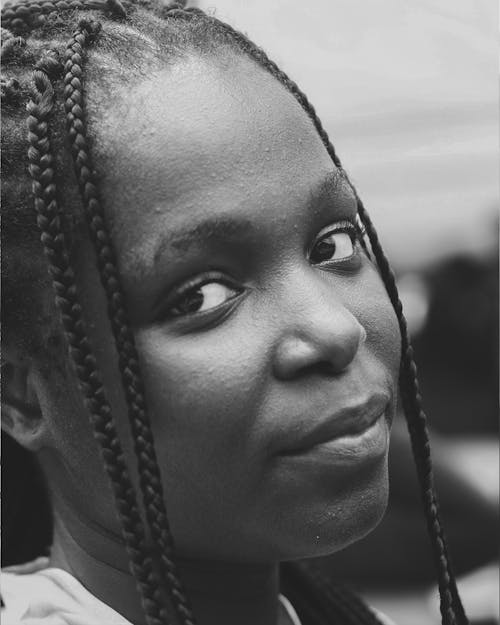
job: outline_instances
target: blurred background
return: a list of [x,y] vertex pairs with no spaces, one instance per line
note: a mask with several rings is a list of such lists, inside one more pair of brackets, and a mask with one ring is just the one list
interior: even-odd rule
[[[348,172],[370,212],[397,275],[401,296],[414,340],[425,407],[429,417],[437,489],[462,596],[473,625],[498,625],[498,550],[499,457],[498,444],[498,213],[499,185],[498,4],[493,0],[315,0],[309,3],[293,0],[200,0],[196,3],[248,34],[301,86],[316,108]],[[399,625],[439,625],[435,578],[403,415],[394,424],[390,456],[391,492],[388,514],[371,536],[320,563],[329,576],[350,584]],[[9,437],[3,437],[5,467],[17,460],[15,490],[5,482],[3,496],[15,513],[4,521],[4,535],[23,531],[18,520],[36,515],[41,533],[50,533],[51,517],[40,500],[18,496],[37,475],[29,455],[14,455]],[[25,538],[22,553],[3,545],[3,564],[26,561],[37,555],[38,545]]]
[[[498,221],[499,175],[498,4],[493,0],[320,0],[308,3],[291,0],[200,0],[197,4],[245,32],[300,85],[314,105],[376,225],[384,247],[394,267],[414,341],[424,401],[429,418],[436,482],[453,560],[466,608],[474,625],[498,624],[498,539],[499,467],[498,436]],[[349,582],[399,625],[432,625],[440,623],[433,569],[403,415],[394,425],[391,454],[391,500],[385,520],[368,538],[324,561],[324,568],[332,577]]]

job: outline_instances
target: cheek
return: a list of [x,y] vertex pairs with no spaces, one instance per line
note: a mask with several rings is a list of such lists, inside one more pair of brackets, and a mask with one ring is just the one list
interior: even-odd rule
[[383,283],[375,267],[371,264],[366,267],[361,279],[351,293],[350,298],[350,308],[364,327],[367,333],[367,346],[370,352],[381,365],[385,367],[393,380],[395,387],[397,386],[401,355],[401,337],[397,317]]
[[137,340],[159,464],[168,504],[169,518],[179,552],[198,557],[202,555],[232,558],[241,551],[243,545],[254,544],[247,538],[255,533],[251,528],[261,523],[251,513],[251,503],[259,500],[265,477],[266,428],[262,418],[261,408],[266,390],[265,370],[266,348],[253,332],[235,335],[226,328],[223,337],[213,330],[195,337],[173,337],[157,330],[138,331]]
[[[260,399],[265,383],[262,379],[264,367],[265,350],[241,336],[234,340],[226,333],[220,338],[216,329],[196,337],[174,337],[164,334],[161,329],[148,329],[138,333],[137,340],[146,389],[158,448],[164,450],[172,469],[185,472],[209,462],[211,473],[226,471],[233,462],[241,465],[241,458],[254,453],[257,442],[255,434]],[[187,461],[187,456],[196,459],[194,463]]]

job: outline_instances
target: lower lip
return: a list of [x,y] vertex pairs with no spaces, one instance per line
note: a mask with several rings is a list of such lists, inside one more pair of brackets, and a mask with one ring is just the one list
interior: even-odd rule
[[298,460],[318,462],[324,461],[338,465],[365,462],[379,459],[387,454],[389,439],[389,429],[384,413],[368,428],[357,434],[340,436],[315,445],[311,447],[282,455],[282,459]]

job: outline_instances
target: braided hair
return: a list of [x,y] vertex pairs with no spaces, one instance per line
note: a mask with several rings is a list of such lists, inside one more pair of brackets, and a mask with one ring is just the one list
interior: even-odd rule
[[[14,323],[21,306],[13,266],[23,266],[27,283],[32,270],[14,249],[21,240],[32,249],[41,241],[68,349],[112,488],[124,540],[148,625],[168,624],[194,625],[195,620],[176,568],[174,551],[132,327],[129,320],[115,253],[99,191],[99,183],[90,146],[84,84],[92,78],[100,80],[88,58],[90,50],[98,54],[99,45],[106,45],[120,61],[130,59],[130,38],[151,63],[178,56],[186,50],[205,51],[220,47],[248,56],[286,87],[310,118],[335,166],[346,173],[312,105],[297,85],[246,36],[197,8],[186,8],[184,1],[159,6],[142,0],[134,5],[118,0],[20,0],[2,8],[2,62],[6,71],[0,87],[4,108],[4,233],[7,243],[5,279],[8,307],[6,323]],[[367,232],[367,241],[398,319],[402,343],[401,390],[438,577],[443,625],[463,625],[467,622],[451,568],[434,489],[426,418],[422,409],[413,354],[393,274],[372,223],[351,182],[357,200],[358,214]],[[142,504],[138,501],[93,350],[89,341],[72,263],[73,241],[85,221],[94,248],[99,275],[104,290],[134,445]],[[326,623],[333,615],[348,625],[378,623],[377,618],[359,599],[342,589],[327,587],[309,567],[287,565],[284,577],[300,615],[311,625]],[[33,324],[35,310],[28,308],[23,319],[27,340],[26,350],[45,350],[57,332],[54,323]],[[155,548],[153,555],[145,545],[150,533]],[[19,134],[20,124],[26,124],[28,133]],[[71,156],[66,157],[65,142],[69,143]],[[42,292],[47,278],[39,277]],[[63,196],[68,206],[58,203]],[[28,160],[28,175],[23,165]]]

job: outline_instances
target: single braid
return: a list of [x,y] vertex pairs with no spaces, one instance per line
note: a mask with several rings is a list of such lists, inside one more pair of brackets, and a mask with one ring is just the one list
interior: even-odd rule
[[[419,482],[424,504],[424,509],[437,569],[440,595],[440,608],[444,625],[466,625],[467,621],[459,596],[454,576],[451,569],[433,485],[431,457],[425,414],[422,409],[416,374],[416,368],[401,305],[397,293],[394,277],[387,260],[378,241],[375,230],[353,186],[344,170],[332,144],[315,110],[299,87],[258,47],[244,35],[227,24],[222,25],[242,50],[280,81],[294,96],[312,121],[327,151],[336,167],[344,173],[358,201],[358,211],[365,228],[386,289],[397,316],[401,331],[402,345],[402,392],[405,410]],[[189,17],[189,13],[185,11],[178,16]],[[216,19],[208,16],[209,21]]]
[[48,132],[48,119],[53,107],[54,91],[47,72],[54,72],[55,66],[48,56],[38,64],[33,76],[35,88],[34,98],[28,103],[28,158],[37,220],[55,294],[55,300],[59,310],[70,353],[93,428],[94,435],[100,446],[104,465],[112,486],[124,541],[129,555],[132,573],[136,579],[148,625],[165,625],[167,621],[166,612],[161,606],[160,593],[154,578],[151,556],[147,555],[145,544],[145,535],[135,496],[111,413],[98,372],[97,365],[85,332],[82,311],[77,292],[74,273],[70,262],[57,203],[54,164]]
[[434,488],[430,447],[426,416],[423,410],[417,375],[417,369],[413,356],[413,349],[410,342],[408,330],[397,288],[394,274],[383,251],[376,231],[359,197],[357,195],[358,211],[366,229],[372,250],[398,320],[402,339],[402,369],[400,379],[401,393],[409,431],[429,533],[432,539],[432,549],[438,573],[438,579],[441,601],[441,614],[446,625],[466,625],[467,619],[458,592],[452,570],[440,517],[437,499]]
[[65,103],[67,118],[68,135],[70,140],[76,173],[92,240],[96,250],[98,268],[108,302],[108,310],[118,355],[120,372],[128,408],[146,514],[153,538],[159,550],[161,570],[169,585],[174,605],[184,625],[194,625],[194,619],[178,574],[174,559],[174,547],[165,507],[163,489],[149,420],[146,409],[145,396],[134,337],[125,308],[125,297],[120,281],[113,245],[107,227],[97,188],[95,173],[92,166],[86,136],[82,81],[82,67],[85,47],[98,32],[101,25],[82,19],[67,47],[65,70]]

